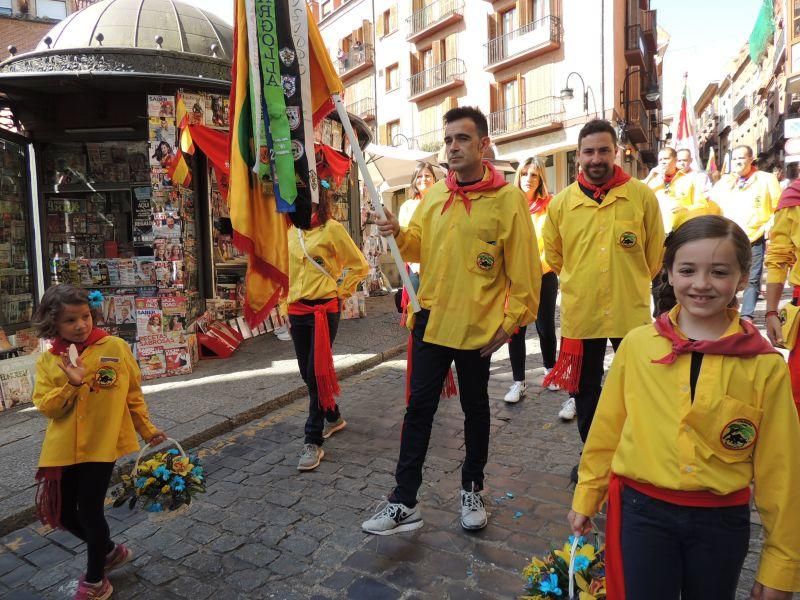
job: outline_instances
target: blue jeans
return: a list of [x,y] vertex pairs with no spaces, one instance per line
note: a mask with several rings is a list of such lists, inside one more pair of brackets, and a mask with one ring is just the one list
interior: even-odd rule
[[765,240],[763,236],[760,239],[752,243],[752,260],[748,284],[743,294],[743,298],[741,310],[741,316],[746,317],[753,318],[754,312],[760,289],[763,269],[763,264],[765,249]]
[[626,594],[627,600],[734,600],[739,576],[748,550],[750,526],[750,510],[748,505],[719,508],[684,507],[657,500],[630,488],[625,488],[622,495],[622,520],[621,543]]

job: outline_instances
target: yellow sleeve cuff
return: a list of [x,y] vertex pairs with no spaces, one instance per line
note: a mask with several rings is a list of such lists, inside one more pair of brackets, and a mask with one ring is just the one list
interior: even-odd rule
[[590,517],[596,514],[605,501],[606,496],[606,492],[593,489],[578,485],[573,496],[572,506],[572,510],[580,514]]
[[509,334],[509,336],[513,335],[519,325],[519,319],[506,315],[503,321],[502,327],[505,332]]
[[763,585],[778,590],[785,591],[800,592],[800,560],[786,560],[776,557],[770,553],[769,549],[765,549],[762,553],[759,567],[756,576],[756,580]]
[[785,284],[788,271],[788,268],[784,267],[767,267],[767,284]]

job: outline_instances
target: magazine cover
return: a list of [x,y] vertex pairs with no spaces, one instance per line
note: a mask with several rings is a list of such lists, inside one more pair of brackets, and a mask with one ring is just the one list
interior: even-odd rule
[[148,117],[165,117],[173,119],[175,118],[175,100],[174,96],[168,95],[148,95]]
[[165,238],[175,240],[181,239],[181,220],[178,214],[174,212],[153,213],[153,234],[155,238]]
[[154,142],[167,141],[165,142],[174,143],[176,139],[176,129],[175,120],[165,116],[157,117],[150,116],[149,119],[149,141]]
[[192,372],[192,363],[189,346],[185,343],[179,344],[167,344],[163,346],[165,357],[167,375],[173,375],[188,374]]
[[30,370],[35,368],[36,356],[32,355],[0,361],[0,396],[2,396],[2,409],[9,409],[17,405],[31,402],[33,389],[33,382]]
[[205,124],[209,127],[217,129],[228,129],[229,125],[229,97],[225,95],[207,94],[205,97]]
[[164,169],[168,169],[175,155],[175,151],[173,143],[166,141],[151,141],[149,144],[149,164],[151,168]]
[[135,261],[132,259],[119,259],[118,264],[120,280],[120,286],[136,286],[136,270]]
[[163,346],[158,346],[144,345],[140,343],[137,346],[138,360],[141,372],[142,379],[147,380],[162,377],[166,374],[166,363]]
[[205,100],[202,94],[183,93],[182,95],[186,107],[189,123],[193,125],[205,125]]
[[164,323],[164,332],[180,332],[185,331],[187,323],[187,310],[188,300],[186,296],[163,296],[161,299],[161,304]]
[[33,328],[26,328],[17,330],[14,336],[14,343],[16,347],[22,351],[22,353],[27,355],[40,350],[40,339],[36,334],[36,330]]
[[136,318],[137,334],[139,337],[162,333],[163,329],[162,325],[163,317],[158,298],[137,297],[135,301],[136,309]]
[[114,311],[114,323],[119,325],[136,323],[135,314],[135,297],[131,295],[118,295],[113,297]]
[[172,276],[171,262],[158,260],[155,263],[155,269],[157,285],[160,289],[168,289],[174,287],[174,279]]
[[151,257],[138,257],[134,259],[135,271],[135,285],[140,286],[156,285],[155,262],[154,257],[150,256]]

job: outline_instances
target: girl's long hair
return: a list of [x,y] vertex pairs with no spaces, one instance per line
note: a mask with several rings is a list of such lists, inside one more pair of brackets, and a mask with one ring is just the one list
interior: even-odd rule
[[433,178],[434,182],[436,182],[437,178],[434,166],[430,163],[425,161],[419,161],[416,166],[412,176],[410,185],[412,194],[412,198],[421,197],[422,193],[417,186],[416,181],[417,178],[422,171],[427,170],[430,172]]
[[534,198],[538,196],[545,197],[549,195],[544,164],[542,160],[535,156],[527,157],[521,164],[516,171],[513,184],[521,190],[521,180],[524,174],[528,174],[532,169],[539,177],[539,184],[533,195]]
[[[677,303],[673,287],[669,282],[668,273],[672,270],[678,249],[687,243],[703,239],[728,239],[733,243],[738,264],[743,275],[749,273],[752,257],[752,253],[750,241],[744,231],[733,221],[725,217],[714,215],[706,215],[693,218],[685,222],[667,236],[665,240],[665,251],[662,270],[659,276],[659,282],[656,293],[656,315],[671,310]],[[730,306],[735,307],[737,302],[734,296]]]

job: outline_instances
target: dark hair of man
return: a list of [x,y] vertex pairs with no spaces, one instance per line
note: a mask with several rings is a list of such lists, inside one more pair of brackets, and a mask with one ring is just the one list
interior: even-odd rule
[[744,149],[747,151],[747,155],[749,158],[753,158],[754,156],[752,148],[750,146],[742,144],[743,145],[738,145],[733,148],[731,152],[736,152],[737,150]]
[[467,118],[472,120],[475,124],[478,135],[482,138],[488,136],[488,123],[486,117],[478,107],[462,106],[450,110],[445,113],[443,117],[443,121],[445,125],[455,121]]
[[662,152],[666,152],[668,153],[670,158],[675,158],[677,157],[677,153],[675,149],[671,147],[665,147],[660,151]]
[[611,123],[606,120],[600,119],[593,119],[584,125],[578,135],[578,148],[580,149],[582,140],[589,135],[600,133],[608,133],[611,135],[614,145],[617,146],[617,136],[616,131]]

